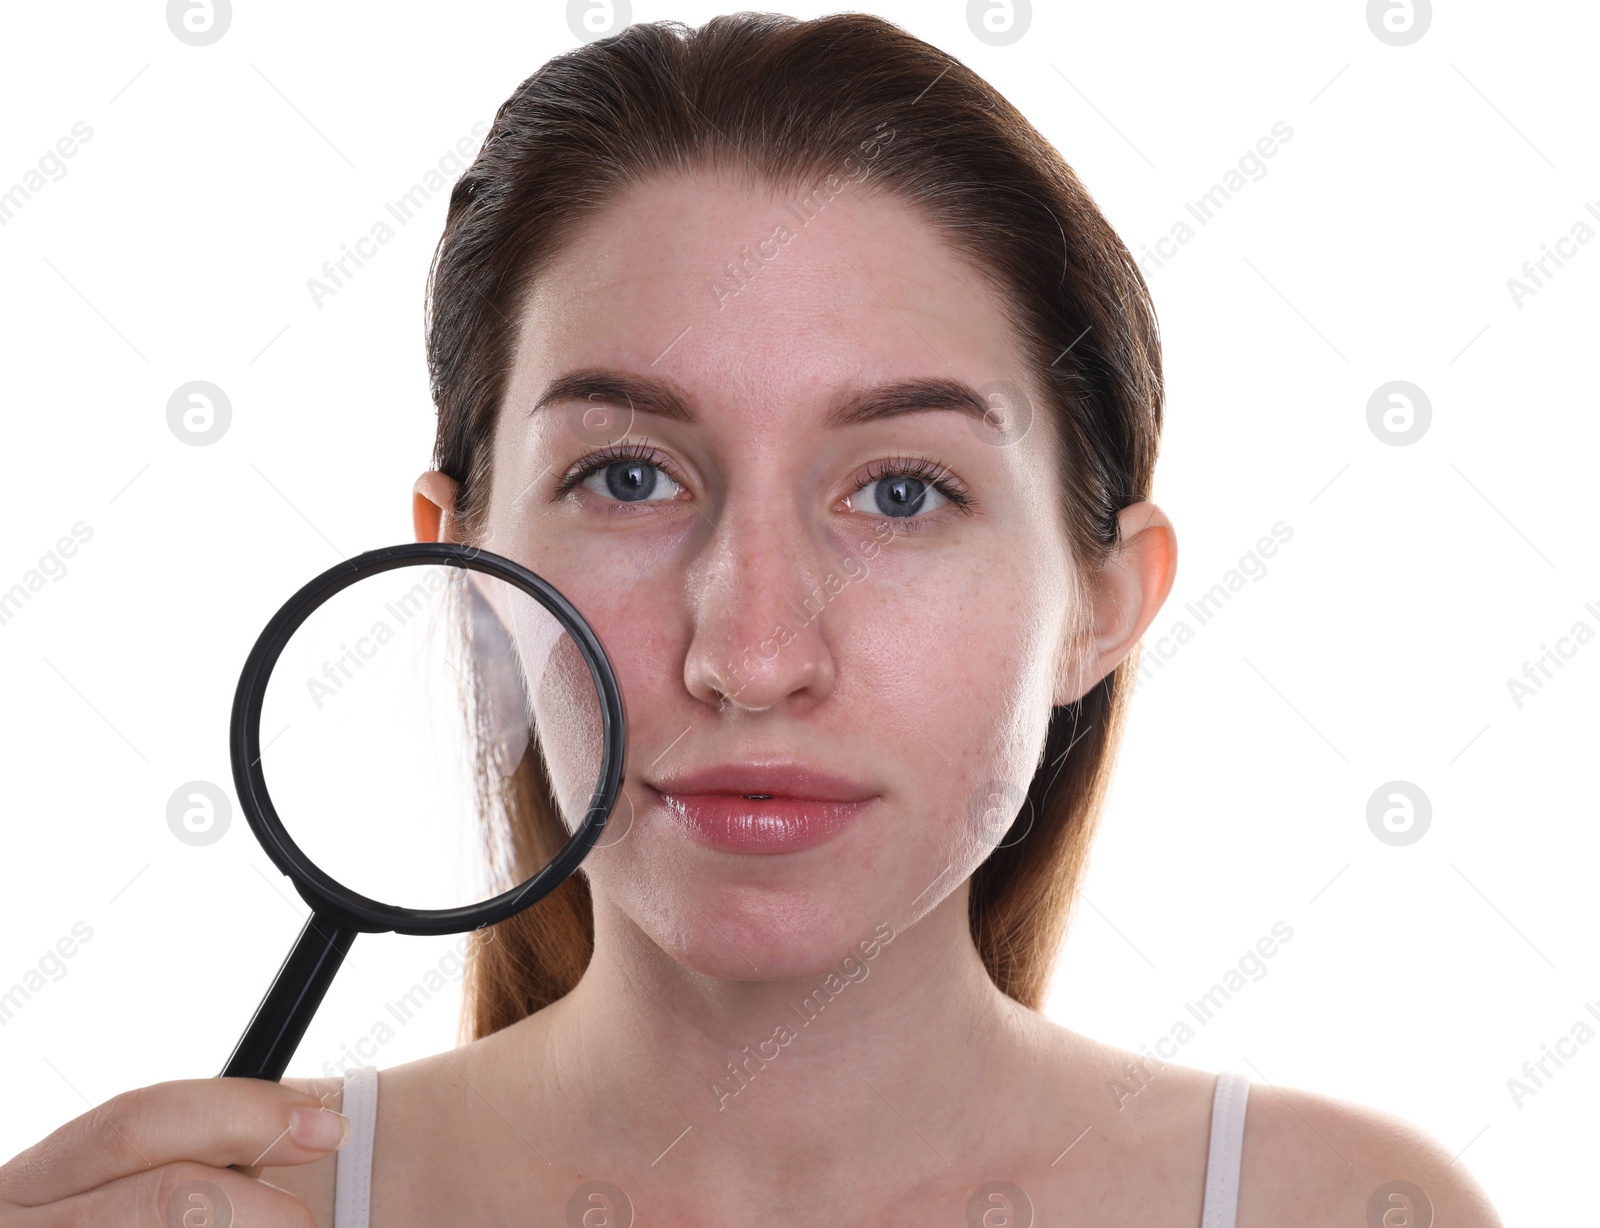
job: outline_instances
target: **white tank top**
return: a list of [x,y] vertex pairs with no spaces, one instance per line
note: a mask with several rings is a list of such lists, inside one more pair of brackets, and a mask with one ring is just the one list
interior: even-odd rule
[[[1226,1071],[1217,1074],[1213,1099],[1201,1228],[1235,1228],[1243,1132],[1249,1087],[1247,1075]],[[370,1190],[377,1089],[377,1068],[366,1066],[351,1070],[345,1077],[342,1111],[351,1121],[351,1137],[336,1154],[335,1228],[369,1228]]]

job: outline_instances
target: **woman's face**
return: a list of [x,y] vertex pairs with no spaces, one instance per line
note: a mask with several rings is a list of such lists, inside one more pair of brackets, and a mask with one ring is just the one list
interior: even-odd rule
[[[604,838],[583,864],[598,903],[615,908],[679,962],[717,978],[798,977],[830,968],[885,921],[908,924],[960,887],[1001,836],[994,795],[1019,803],[1042,750],[1051,704],[1071,701],[1057,667],[1079,603],[1048,419],[995,294],[910,207],[851,183],[807,221],[787,205],[799,192],[771,196],[710,172],[640,185],[590,222],[534,287],[494,439],[491,491],[480,545],[530,566],[568,596],[598,633],[620,681],[629,726],[624,792]],[[669,786],[675,777],[716,766],[797,762],[850,782],[862,803],[822,842],[780,852],[730,851],[689,830]],[[998,380],[1024,390],[1037,410],[1019,438],[961,409],[946,389],[880,391],[912,380],[971,387],[979,412]],[[593,747],[562,747],[565,727],[545,728],[559,793],[584,804],[594,780],[561,780],[564,763],[595,763]],[[749,803],[757,816],[783,803]]]

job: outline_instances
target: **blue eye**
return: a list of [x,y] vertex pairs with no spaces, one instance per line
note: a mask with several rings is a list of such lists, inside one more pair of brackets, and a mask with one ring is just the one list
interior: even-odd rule
[[915,476],[902,475],[876,478],[859,489],[858,494],[871,488],[876,488],[871,500],[874,510],[885,516],[897,518],[913,518],[935,510],[951,501],[931,484]]
[[[898,457],[873,464],[867,478],[850,498],[852,509],[870,511],[883,516],[903,520],[927,519],[931,513],[950,503],[963,512],[971,510],[972,500],[965,488],[942,463],[918,457]],[[872,495],[863,497],[863,492],[873,489]]]
[[684,487],[670,475],[666,465],[647,448],[639,444],[625,444],[604,449],[585,457],[560,484],[558,493],[565,494],[579,484],[596,494],[624,504],[669,500]]
[[652,501],[653,496],[670,499],[682,487],[656,465],[639,461],[624,461],[605,464],[584,478],[582,485],[600,494],[602,485],[606,494],[622,502],[637,502]]

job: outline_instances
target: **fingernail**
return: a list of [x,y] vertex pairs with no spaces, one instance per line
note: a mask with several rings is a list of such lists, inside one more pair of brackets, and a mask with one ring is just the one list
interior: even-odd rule
[[296,1106],[291,1111],[290,1133],[295,1142],[304,1147],[323,1150],[335,1150],[342,1146],[349,1134],[350,1124],[348,1117],[331,1109]]

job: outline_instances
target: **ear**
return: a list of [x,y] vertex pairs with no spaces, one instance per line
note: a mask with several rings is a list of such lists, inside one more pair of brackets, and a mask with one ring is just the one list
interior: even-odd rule
[[1152,502],[1139,502],[1124,508],[1119,514],[1119,544],[1096,577],[1091,595],[1093,615],[1089,631],[1067,627],[1064,641],[1074,648],[1060,673],[1055,702],[1058,707],[1075,701],[1111,672],[1133,650],[1170,594],[1177,568],[1176,534],[1166,514]]
[[458,482],[438,470],[430,470],[422,474],[414,485],[413,506],[413,518],[415,537],[418,542],[459,541],[454,511]]

